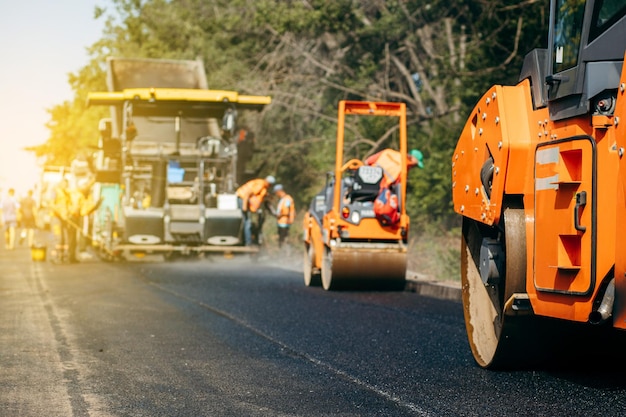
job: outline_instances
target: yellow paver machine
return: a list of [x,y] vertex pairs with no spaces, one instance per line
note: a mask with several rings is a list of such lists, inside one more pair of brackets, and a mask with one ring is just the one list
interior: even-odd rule
[[104,200],[96,216],[93,227],[93,242],[103,256],[114,259],[132,254],[139,257],[145,254],[182,255],[218,252],[231,253],[255,253],[259,248],[243,244],[243,215],[237,204],[237,171],[239,160],[237,149],[237,114],[244,111],[260,111],[271,102],[271,97],[244,95],[235,91],[209,90],[201,61],[118,58],[107,59],[108,92],[89,92],[87,104],[111,106],[111,118],[102,120],[100,148],[97,161],[98,179],[96,186],[98,196]]

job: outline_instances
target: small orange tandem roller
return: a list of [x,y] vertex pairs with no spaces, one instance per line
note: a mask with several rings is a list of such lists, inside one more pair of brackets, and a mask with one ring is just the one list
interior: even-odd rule
[[[315,196],[304,219],[304,281],[307,286],[322,285],[325,290],[344,288],[365,288],[373,285],[391,288],[404,288],[407,259],[407,244],[409,221],[405,206],[407,171],[407,152],[406,107],[404,103],[352,101],[339,101],[336,147],[336,161],[334,173],[330,174],[322,191]],[[400,160],[398,179],[386,195],[397,200],[397,212],[393,213],[395,220],[390,222],[380,218],[374,210],[376,201],[387,188],[384,170],[379,166],[371,166],[358,159],[344,160],[344,140],[345,120],[347,115],[397,117]]]

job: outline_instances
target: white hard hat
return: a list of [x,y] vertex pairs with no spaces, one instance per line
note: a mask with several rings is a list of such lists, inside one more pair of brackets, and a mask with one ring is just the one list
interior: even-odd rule
[[279,191],[283,190],[283,188],[282,184],[276,184],[273,188],[273,192],[275,193]]
[[271,175],[268,175],[265,179],[268,183],[272,185],[275,184],[275,177]]

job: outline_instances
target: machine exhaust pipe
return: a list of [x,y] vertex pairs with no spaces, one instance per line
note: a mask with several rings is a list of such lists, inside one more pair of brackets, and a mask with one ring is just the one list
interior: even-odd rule
[[589,323],[596,325],[601,324],[608,320],[612,315],[614,301],[615,289],[614,278],[608,284],[600,305],[597,310],[591,312],[589,316]]

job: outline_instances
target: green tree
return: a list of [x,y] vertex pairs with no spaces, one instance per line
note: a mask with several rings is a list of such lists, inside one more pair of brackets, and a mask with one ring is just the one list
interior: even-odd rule
[[[66,141],[90,147],[89,138],[97,138],[96,121],[102,114],[96,109],[84,109],[84,94],[104,87],[104,61],[107,56],[189,59],[202,58],[210,87],[273,96],[273,103],[260,116],[244,121],[256,129],[257,151],[253,165],[259,173],[273,172],[292,192],[300,208],[306,205],[324,182],[324,173],[333,168],[337,101],[343,99],[403,101],[409,106],[409,146],[421,149],[426,157],[426,169],[411,172],[410,215],[419,222],[440,222],[445,225],[455,224],[456,215],[452,212],[450,186],[450,158],[466,116],[478,98],[492,83],[516,83],[523,55],[534,47],[545,46],[547,0],[476,0],[385,0],[212,0],[114,0],[111,10],[96,9],[96,18],[107,19],[102,39],[92,46],[90,62],[70,80],[76,94],[75,103],[65,103],[51,112],[51,139],[37,152],[50,154],[53,161],[75,147],[62,145]],[[388,145],[389,127],[360,120],[349,125],[351,140],[358,141],[360,155],[372,153]]]

